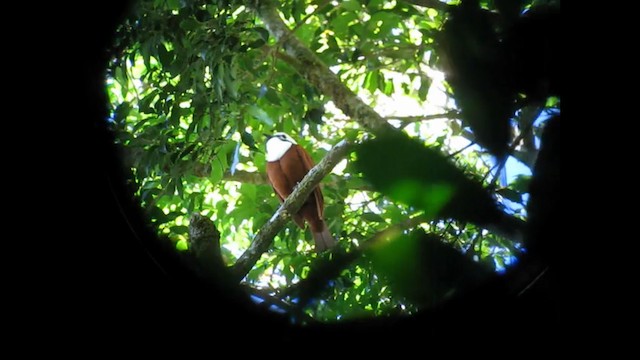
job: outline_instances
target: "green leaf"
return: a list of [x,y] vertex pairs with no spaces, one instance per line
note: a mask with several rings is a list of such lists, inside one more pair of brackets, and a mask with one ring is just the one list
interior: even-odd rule
[[180,26],[182,29],[188,32],[191,31],[195,31],[201,28],[201,25],[196,19],[192,18],[188,18],[181,21]]
[[152,113],[154,112],[150,105],[153,100],[155,100],[159,93],[159,89],[155,89],[148,94],[143,98],[142,98],[138,104],[138,108],[141,113]]
[[373,14],[367,24],[367,28],[372,31],[379,30],[378,36],[385,37],[390,35],[393,28],[397,26],[400,22],[400,18],[397,14],[390,12],[386,10],[383,10]]
[[256,146],[255,145],[255,141],[252,134],[246,131],[242,131],[241,133],[241,137],[242,143],[243,143],[253,150],[258,150]]
[[126,116],[130,113],[131,109],[131,106],[129,102],[125,101],[117,106],[114,112],[114,118],[113,120],[117,123],[119,123],[126,119]]
[[188,234],[189,230],[188,226],[178,225],[170,227],[170,231],[176,234],[184,234],[184,235]]
[[370,71],[365,77],[364,84],[363,82],[363,87],[367,89],[373,94],[378,87],[378,83],[379,71],[375,70],[374,71]]
[[395,89],[394,84],[392,80],[387,80],[389,81],[384,82],[384,88],[381,89],[385,95],[390,96],[395,93]]
[[438,236],[420,231],[415,231],[405,236],[392,236],[377,244],[369,250],[368,255],[371,260],[375,272],[385,277],[395,292],[424,307],[437,305],[453,295],[472,289],[483,282],[490,274],[488,269],[474,262],[443,242]]
[[386,0],[371,0],[366,4],[367,8],[373,12],[374,11],[379,10],[382,8],[383,4],[387,2]]
[[125,89],[129,88],[128,87],[128,76],[125,68],[121,66],[120,66],[115,69],[115,80]]
[[173,106],[171,110],[171,114],[169,119],[169,123],[174,126],[177,126],[179,123],[179,121],[181,113],[181,109],[178,103],[176,102]]
[[362,6],[359,1],[355,0],[345,0],[340,3],[341,7],[347,10],[355,12],[358,12],[362,10]]
[[195,118],[195,116],[194,116],[186,131],[185,136],[186,139],[189,140],[191,134],[193,134],[197,127],[200,122],[200,118]]
[[430,78],[426,76],[420,76],[420,87],[418,91],[418,96],[420,100],[425,101],[426,101],[427,96],[432,82]]
[[532,179],[531,175],[518,175],[512,182],[509,186],[516,191],[522,194],[530,192],[529,191],[530,184]]
[[254,203],[256,200],[256,192],[257,194],[256,186],[252,184],[245,184],[242,186],[241,193],[244,198],[250,202]]
[[231,154],[235,150],[238,145],[238,143],[234,141],[228,141],[225,143],[217,149],[217,154],[216,158],[217,158],[222,162],[223,170],[227,169],[229,165],[228,158],[229,160],[229,154]]
[[228,202],[225,200],[221,200],[215,204],[216,212],[218,216],[219,218],[227,213]]
[[357,15],[352,12],[344,12],[339,16],[335,17],[330,23],[330,27],[334,32],[336,37],[341,38],[345,38],[348,36],[349,24],[352,21],[358,19]]
[[254,105],[252,105],[247,108],[247,113],[253,117],[257,119],[266,125],[270,127],[273,127],[273,122],[266,112],[262,109]]
[[211,165],[211,173],[209,177],[210,182],[215,185],[217,184],[222,180],[224,173],[223,163],[220,160],[219,156],[217,156],[212,160]]
[[363,220],[365,220],[371,222],[385,223],[386,221],[379,214],[373,213],[363,213],[361,216]]
[[168,6],[169,10],[179,10],[180,8],[180,0],[166,0],[167,8]]
[[268,88],[268,89],[265,94],[265,98],[270,102],[275,105],[280,105],[281,103],[278,93],[271,88]]
[[184,239],[180,239],[176,244],[176,249],[180,251],[184,251],[188,250],[188,242]]
[[268,30],[262,27],[256,27],[252,28],[252,30],[258,33],[262,40],[263,40],[266,42],[268,42],[269,38],[270,35]]
[[174,56],[172,52],[169,52],[166,48],[164,44],[158,44],[157,49],[159,63],[160,62],[164,68],[166,68],[170,67],[173,61]]
[[184,187],[182,178],[179,177],[175,179],[176,185],[176,189],[180,198],[184,199]]
[[447,158],[437,150],[427,147],[416,139],[412,139],[401,133],[392,133],[363,143],[356,149],[357,159],[355,166],[374,187],[394,200],[423,210],[428,217],[451,218],[484,224],[493,222],[500,218],[500,213],[494,200],[481,184],[470,179]]
[[513,190],[508,188],[501,188],[496,191],[498,194],[511,201],[518,203],[522,203],[522,198],[521,194],[516,191]]
[[142,43],[140,49],[140,54],[142,55],[144,64],[146,69],[152,69],[150,61],[152,49],[153,45],[151,41],[147,41],[147,42]]

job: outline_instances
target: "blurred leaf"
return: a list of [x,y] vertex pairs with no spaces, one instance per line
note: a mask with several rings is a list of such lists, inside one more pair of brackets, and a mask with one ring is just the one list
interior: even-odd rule
[[150,105],[153,100],[155,100],[159,93],[159,89],[156,89],[152,91],[139,101],[138,106],[139,111],[142,113],[153,113],[153,111]]
[[400,133],[386,135],[363,143],[356,150],[358,159],[354,165],[374,187],[394,200],[422,209],[428,217],[453,218],[464,221],[470,221],[482,224],[491,223],[501,216],[492,196],[478,183],[470,179],[437,150],[425,146],[416,140]]
[[325,112],[324,107],[313,107],[308,110],[304,117],[305,120],[314,124],[320,124],[324,123],[322,118]]
[[183,183],[182,178],[179,177],[175,179],[177,193],[180,198],[184,199],[184,187]]
[[180,239],[176,244],[176,249],[180,251],[184,251],[188,250],[188,242],[184,239]]
[[158,44],[157,49],[158,57],[158,59],[164,68],[171,66],[171,64],[173,60],[173,56],[172,52],[168,51],[165,46],[164,44]]
[[180,9],[180,0],[166,0],[168,7],[172,10],[176,10]]
[[117,106],[114,112],[114,121],[117,123],[123,121],[129,113],[131,109],[131,107],[130,103],[125,101],[126,102],[123,102]]
[[188,234],[189,230],[188,226],[185,226],[181,225],[179,226],[174,226],[170,228],[171,231],[177,234]]
[[384,10],[372,14],[367,26],[370,30],[374,31],[378,28],[380,36],[386,36],[390,34],[392,27],[393,29],[398,23],[400,19],[397,14]]
[[361,11],[362,7],[362,5],[356,0],[344,0],[340,2],[340,6],[345,9],[350,11],[357,12]]
[[384,217],[383,219],[379,214],[371,213],[363,213],[361,216],[363,220],[371,222],[374,222],[385,223]]
[[269,38],[270,35],[268,30],[262,27],[254,27],[253,30],[259,34],[262,40],[263,40],[266,42],[268,42]]
[[182,29],[188,32],[198,30],[201,26],[201,24],[196,20],[192,18],[188,18],[181,21],[180,26]]
[[331,21],[330,26],[334,33],[336,37],[340,38],[344,38],[348,36],[349,23],[354,20],[358,19],[356,13],[350,12],[343,12],[341,15],[336,17]]
[[280,99],[278,95],[273,89],[269,88],[265,93],[265,98],[270,102],[275,105],[280,105],[281,103]]
[[513,190],[508,188],[501,188],[496,191],[498,194],[511,201],[519,203],[522,203],[522,198],[521,194],[516,191]]
[[529,191],[529,189],[532,177],[529,175],[519,175],[508,185],[516,191],[522,194],[530,192]]
[[490,271],[469,259],[446,244],[437,236],[419,230],[407,235],[403,235],[388,240],[373,247],[367,252],[372,261],[373,267],[377,273],[387,278],[389,284],[397,293],[422,306],[433,306],[455,295],[471,289],[480,284],[489,276]]
[[514,112],[515,93],[510,85],[510,76],[505,70],[507,66],[507,59],[503,53],[503,48],[486,12],[480,8],[477,2],[465,2],[462,6],[455,7],[439,36],[440,49],[446,56],[450,68],[447,78],[453,89],[456,102],[460,108],[463,121],[471,127],[478,143],[498,157],[503,157],[507,151],[509,138],[509,121]]
[[212,184],[217,184],[222,180],[224,172],[223,165],[219,158],[220,157],[215,157],[211,163],[211,173],[209,178]]
[[264,110],[254,105],[250,105],[247,109],[248,114],[259,120],[269,127],[273,127],[273,122]]

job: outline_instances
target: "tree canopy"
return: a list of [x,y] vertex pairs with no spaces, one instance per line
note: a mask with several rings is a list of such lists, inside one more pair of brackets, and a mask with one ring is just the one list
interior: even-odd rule
[[[559,31],[559,3],[552,1],[498,1],[364,0],[214,1],[141,0],[117,30],[106,80],[111,115],[107,123],[114,132],[137,198],[162,241],[170,242],[176,252],[193,253],[197,237],[216,246],[202,261],[218,261],[224,275],[241,283],[251,296],[300,322],[325,321],[371,316],[414,313],[470,291],[495,273],[510,268],[524,253],[538,254],[544,263],[545,245],[531,238],[527,228],[534,210],[529,202],[540,161],[541,134],[547,123],[560,121],[560,102],[556,36]],[[264,135],[279,131],[289,133],[319,164],[281,207],[265,175]],[[309,230],[300,230],[289,218],[319,182],[325,197],[325,221],[339,242],[337,250],[316,255]],[[521,164],[518,176],[504,177],[509,162]],[[551,168],[539,182],[545,180],[558,178],[557,168]]]

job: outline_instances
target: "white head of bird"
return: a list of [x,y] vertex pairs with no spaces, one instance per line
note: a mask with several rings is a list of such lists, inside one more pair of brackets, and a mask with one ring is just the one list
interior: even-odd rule
[[266,161],[271,162],[280,160],[284,154],[288,151],[293,144],[297,144],[296,141],[287,134],[286,133],[278,132],[269,138],[266,143]]

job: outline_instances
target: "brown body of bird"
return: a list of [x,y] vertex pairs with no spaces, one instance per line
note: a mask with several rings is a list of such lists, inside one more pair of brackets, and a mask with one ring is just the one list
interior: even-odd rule
[[[313,161],[307,152],[288,135],[284,133],[277,133],[267,139],[266,150],[266,171],[269,180],[281,202],[291,194],[295,187],[314,166]],[[293,215],[293,219],[298,226],[303,229],[305,221],[309,224],[315,243],[316,252],[322,252],[338,244],[330,233],[323,218],[324,202],[321,190],[318,185],[297,213]]]

